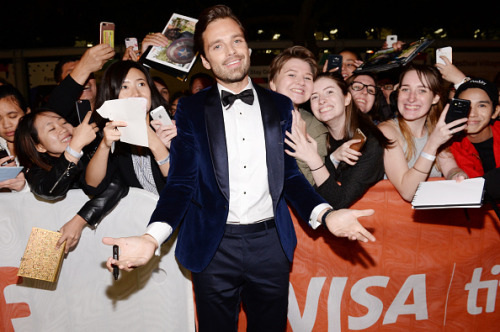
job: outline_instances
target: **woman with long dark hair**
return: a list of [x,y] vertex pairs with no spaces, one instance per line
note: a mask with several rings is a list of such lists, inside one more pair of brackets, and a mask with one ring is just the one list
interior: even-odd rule
[[[27,114],[20,120],[15,135],[15,148],[20,164],[25,167],[26,178],[33,194],[48,200],[62,199],[70,189],[84,188],[82,180],[84,170],[90,158],[89,154],[84,152],[84,148],[94,140],[98,129],[94,123],[88,124],[91,113],[90,111],[78,127],[74,127],[57,113],[47,109],[41,109]],[[60,228],[62,235],[58,242],[58,246],[67,241],[65,249],[66,253],[78,244],[82,231],[86,225],[95,226],[128,192],[128,187],[124,186],[115,178],[102,193],[91,198],[79,211],[74,217]]]
[[[99,192],[105,187],[114,174],[119,174],[121,179],[129,186],[144,189],[158,195],[165,183],[168,172],[170,155],[169,150],[171,139],[176,136],[177,132],[175,125],[162,125],[159,120],[150,120],[149,111],[165,104],[154,83],[147,69],[140,64],[133,61],[118,61],[109,66],[103,76],[99,89],[96,105],[97,110],[106,100],[140,97],[147,99],[145,116],[148,124],[148,148],[124,143],[119,141],[121,135],[117,128],[128,125],[122,121],[109,121],[103,125],[103,138],[87,169],[85,179],[92,191]],[[115,149],[112,153],[112,145],[115,145]]]

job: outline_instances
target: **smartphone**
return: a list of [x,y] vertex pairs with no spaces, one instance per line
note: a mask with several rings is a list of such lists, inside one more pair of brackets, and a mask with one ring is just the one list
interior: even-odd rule
[[[466,118],[469,116],[471,106],[471,102],[472,101],[463,99],[454,98],[450,101],[450,105],[447,113],[445,119],[445,123],[449,123],[459,119]],[[457,128],[457,126],[456,126],[451,129]],[[463,124],[459,125],[462,126]]]
[[139,50],[137,38],[133,37],[128,37],[130,38],[125,38],[125,44],[126,48],[129,48],[131,46],[133,47],[133,51],[137,54],[139,55]]
[[101,22],[100,25],[100,41],[101,45],[102,43],[109,44],[113,49],[114,47],[114,42],[115,24],[112,22]]
[[343,61],[342,55],[334,54],[329,54],[327,58],[328,63],[327,70],[328,71],[335,68],[339,68],[340,71],[342,68],[342,59]]
[[163,106],[160,106],[155,109],[151,111],[150,112],[151,118],[155,120],[159,120],[165,125],[169,125],[173,124],[166,110]]
[[[86,115],[91,109],[90,101],[88,100],[82,99],[84,100],[78,100],[75,102],[77,114],[79,122],[80,123],[82,122]],[[89,123],[95,122],[94,118],[92,114],[89,120]]]
[[393,44],[397,42],[398,40],[398,39],[397,35],[388,35],[386,38],[386,40],[387,48],[391,48]]
[[358,151],[360,151],[364,145],[367,139],[364,133],[358,128],[356,130],[352,139],[360,139],[361,141],[362,142],[352,144],[350,147],[352,149]]
[[[0,159],[4,158],[8,156],[9,156],[9,155],[6,149],[3,149],[0,145]],[[14,162],[14,159],[11,160],[6,162],[5,162],[2,164],[0,166],[5,166],[12,162]]]
[[445,63],[443,59],[441,59],[441,56],[443,56],[447,57],[450,62],[452,62],[452,47],[448,47],[450,46],[436,49],[436,63],[445,65]]

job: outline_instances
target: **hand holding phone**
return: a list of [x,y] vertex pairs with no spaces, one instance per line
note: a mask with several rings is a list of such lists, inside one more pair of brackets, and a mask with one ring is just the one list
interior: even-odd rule
[[[77,114],[79,122],[81,124],[83,120],[89,111],[91,111],[91,105],[89,100],[83,99],[82,100],[78,100],[75,102]],[[95,122],[93,116],[93,114],[90,118],[89,123],[91,123]]]
[[126,48],[132,47],[133,50],[135,54],[140,55],[137,38],[133,37],[128,37],[130,38],[125,38],[125,44]]
[[358,151],[360,151],[364,145],[367,139],[364,133],[358,128],[359,129],[356,129],[355,133],[352,139],[360,139],[361,141],[362,142],[352,144],[350,147],[352,149]]
[[[463,99],[453,98],[450,103],[445,119],[445,123],[447,124],[459,119],[468,118],[470,111],[471,101]],[[464,125],[463,124],[450,128],[453,130],[458,127]],[[454,134],[458,134],[455,131]]]
[[436,49],[436,63],[446,65],[446,64],[442,58],[441,57],[441,56],[445,56],[452,64],[452,47],[442,47],[444,48],[440,48]]
[[159,120],[161,121],[163,125],[172,125],[173,123],[171,120],[171,119],[163,106],[160,106],[155,109],[151,111],[150,112],[151,118],[155,120]]
[[397,35],[388,35],[386,38],[386,40],[387,48],[391,48],[392,47],[394,43],[396,43],[398,39]]
[[342,55],[334,54],[329,54],[327,58],[328,63],[327,68],[327,72],[328,72],[333,69],[338,68],[338,70],[341,70],[342,68],[342,63],[343,59]]

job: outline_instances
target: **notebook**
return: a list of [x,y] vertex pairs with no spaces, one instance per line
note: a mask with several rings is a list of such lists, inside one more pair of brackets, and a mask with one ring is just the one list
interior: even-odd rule
[[412,201],[412,207],[415,209],[433,209],[456,208],[477,208],[481,207],[482,203],[484,183],[484,178],[479,177],[477,178],[469,179],[459,182],[453,180],[431,181],[421,182],[418,187]]

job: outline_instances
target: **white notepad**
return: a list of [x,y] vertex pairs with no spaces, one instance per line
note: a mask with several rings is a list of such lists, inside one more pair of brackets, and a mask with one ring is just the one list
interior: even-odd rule
[[483,194],[484,182],[484,178],[479,177],[471,179],[468,179],[461,182],[457,182],[453,180],[431,181],[421,182],[418,187],[412,201],[412,207],[415,209],[433,209],[456,208],[479,208],[481,205]]

